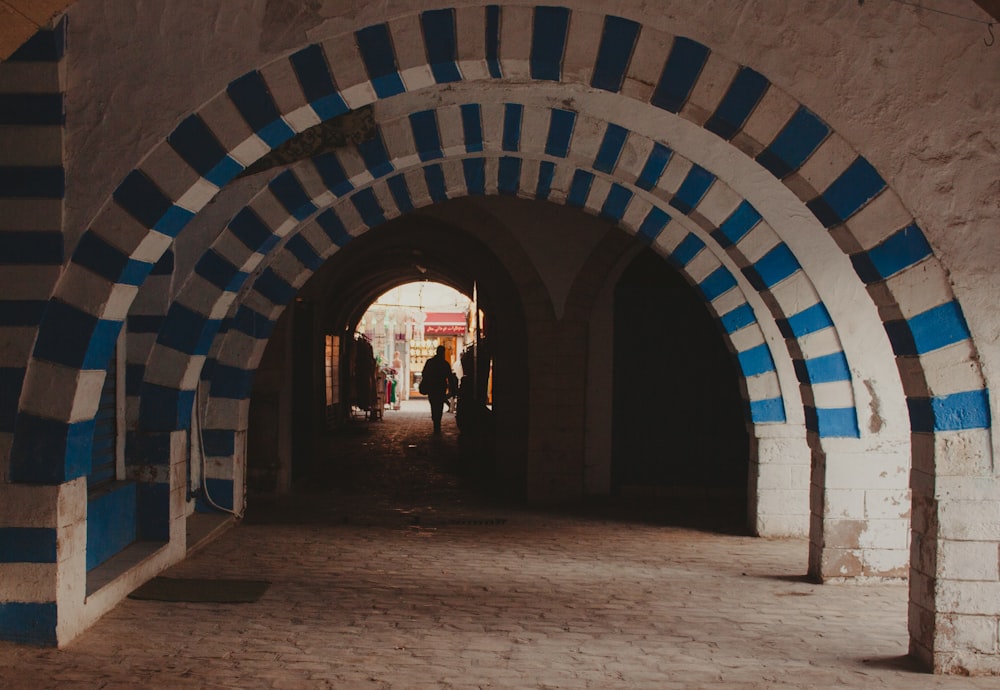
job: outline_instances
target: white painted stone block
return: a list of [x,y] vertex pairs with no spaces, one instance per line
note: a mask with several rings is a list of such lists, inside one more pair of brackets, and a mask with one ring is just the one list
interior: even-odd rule
[[936,600],[938,612],[942,614],[958,614],[992,616],[1000,615],[1000,582],[991,582],[963,581],[938,578],[937,583],[937,595]]
[[839,454],[827,453],[826,464],[826,485],[828,489],[842,488],[881,489],[904,488],[908,486],[908,465],[904,462],[899,462],[900,458],[894,454],[880,458],[876,453],[861,455]]
[[866,549],[885,549],[906,552],[909,547],[909,520],[903,519],[868,519],[866,527],[862,532],[859,539],[859,545]]
[[823,493],[824,507],[823,515],[825,518],[861,520],[865,519],[864,493],[855,489],[828,489]]
[[941,577],[953,580],[996,581],[1000,578],[1000,564],[998,564],[998,545],[996,541],[962,541],[940,540],[938,549],[939,557],[938,572]]
[[867,490],[863,491],[864,511],[864,516],[871,519],[908,519],[910,515],[911,503],[909,489],[897,489],[893,490]]
[[938,499],[938,523],[939,537],[944,540],[995,541],[1000,533],[1000,500],[957,500],[951,497]]

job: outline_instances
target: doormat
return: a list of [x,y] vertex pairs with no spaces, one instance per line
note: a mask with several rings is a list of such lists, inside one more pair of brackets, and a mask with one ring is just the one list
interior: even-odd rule
[[257,601],[269,586],[270,582],[257,580],[178,578],[156,577],[140,587],[128,596],[132,599],[179,602],[206,603],[248,603]]

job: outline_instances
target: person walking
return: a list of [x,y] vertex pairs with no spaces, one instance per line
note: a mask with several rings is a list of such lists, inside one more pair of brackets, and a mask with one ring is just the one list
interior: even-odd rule
[[448,394],[449,380],[452,375],[452,369],[445,357],[445,346],[438,346],[435,355],[427,360],[423,366],[420,387],[420,391],[428,397],[431,409],[431,415],[435,433],[440,433],[444,405]]

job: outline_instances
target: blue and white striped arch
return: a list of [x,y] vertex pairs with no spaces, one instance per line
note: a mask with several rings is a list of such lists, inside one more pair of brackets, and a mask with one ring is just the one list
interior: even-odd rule
[[[62,277],[41,325],[29,368],[51,369],[51,376],[26,378],[16,421],[10,475],[14,481],[60,482],[84,472],[92,418],[83,403],[53,417],[28,401],[51,395],[74,402],[86,387],[80,381],[100,375],[137,288],[188,221],[238,172],[296,133],[345,111],[404,93],[456,82],[559,82],[614,93],[696,123],[747,154],[797,195],[848,255],[881,311],[899,315],[884,323],[897,356],[919,361],[971,338],[946,280],[933,289],[910,290],[915,267],[941,271],[919,228],[881,176],[862,156],[826,155],[850,149],[819,117],[793,101],[751,68],[733,63],[692,39],[666,34],[625,18],[595,15],[556,7],[487,6],[440,10],[411,15],[321,42],[233,81],[222,95],[227,107],[190,116],[173,132],[160,155],[150,157],[124,180],[89,230]],[[925,370],[908,366],[901,374],[914,433],[989,426],[986,388],[974,360],[965,378],[929,382]],[[794,255],[775,244],[773,254],[747,257],[750,274],[774,294],[797,272]],[[828,360],[803,356],[799,374],[812,382],[811,390],[837,382],[846,365],[831,348]],[[780,323],[798,342],[828,328],[822,303],[807,314],[789,310]],[[697,192],[713,174],[705,169],[674,195],[679,216],[701,208]],[[569,186],[568,203],[591,199],[600,185],[597,174],[582,168]],[[509,156],[497,181],[525,183],[516,173],[516,156]],[[604,199],[612,216],[630,189],[619,182],[613,199]],[[501,140],[509,146],[516,135],[513,114]],[[376,191],[356,194],[359,215]],[[224,110],[237,112],[221,126],[211,119]],[[455,166],[425,166],[431,178]],[[379,159],[379,150],[362,151],[364,161]],[[614,150],[617,133],[611,133],[607,150]],[[441,185],[431,179],[427,189],[441,191]],[[537,183],[549,175],[540,165]],[[824,424],[817,410],[814,428]],[[427,121],[414,128],[428,133]],[[724,237],[724,222],[714,224]],[[769,286],[784,271],[789,276]]]

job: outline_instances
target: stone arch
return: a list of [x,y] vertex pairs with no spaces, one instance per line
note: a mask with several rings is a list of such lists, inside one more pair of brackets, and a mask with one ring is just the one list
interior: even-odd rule
[[[112,343],[141,282],[177,233],[234,174],[298,131],[346,110],[420,88],[476,79],[565,83],[617,94],[693,122],[739,149],[794,193],[824,227],[850,261],[878,309],[898,363],[915,444],[914,483],[922,510],[935,511],[934,479],[937,468],[951,462],[948,449],[933,447],[936,434],[990,428],[988,394],[970,334],[945,274],[914,219],[878,172],[814,114],[781,92],[751,68],[735,64],[693,40],[645,28],[633,20],[553,7],[492,6],[411,14],[312,46],[237,80],[208,109],[182,123],[170,141],[125,179],[83,238],[59,282],[42,321],[22,389],[11,454],[11,479],[21,482],[59,483],[81,475],[92,428],[94,399]],[[241,128],[227,130],[223,142],[206,122],[227,109]],[[937,560],[935,539],[919,544],[921,569]],[[925,624],[914,635],[929,649]],[[338,64],[335,82],[329,64]],[[114,237],[101,227],[115,227]]]

